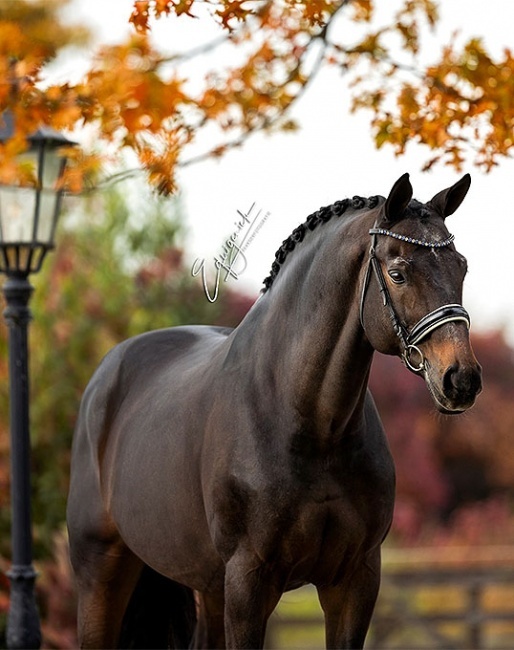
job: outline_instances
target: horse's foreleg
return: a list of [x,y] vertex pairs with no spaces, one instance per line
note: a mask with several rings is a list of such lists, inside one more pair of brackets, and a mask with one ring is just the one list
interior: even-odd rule
[[236,555],[228,563],[226,567],[225,584],[225,627],[227,647],[236,649],[251,648],[257,649],[263,647],[267,621],[282,595],[282,591],[277,586],[277,582],[259,559],[252,555]]
[[373,612],[380,584],[380,550],[376,549],[372,554],[368,554],[357,567],[338,584],[326,587],[318,587],[319,599],[325,615],[326,647],[336,649],[358,649],[363,647]]

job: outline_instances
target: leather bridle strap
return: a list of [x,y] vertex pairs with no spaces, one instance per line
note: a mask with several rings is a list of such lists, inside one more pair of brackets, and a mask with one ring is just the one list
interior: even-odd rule
[[466,323],[468,328],[470,327],[470,318],[468,313],[460,304],[449,304],[438,308],[423,317],[412,329],[407,338],[408,345],[416,345],[429,335],[432,331],[447,323],[455,321],[462,321]]
[[[439,307],[420,319],[409,332],[401,323],[393,304],[380,263],[375,254],[377,235],[391,236],[419,246],[438,248],[451,244],[453,240],[453,235],[441,242],[432,242],[410,238],[393,233],[384,229],[379,229],[375,227],[369,231],[372,241],[369,253],[369,261],[361,295],[360,308],[360,318],[361,324],[364,330],[364,310],[365,298],[371,275],[373,273],[377,281],[384,305],[387,309],[395,332],[400,341],[402,349],[401,356],[406,366],[415,373],[423,372],[425,368],[425,361],[423,353],[417,346],[436,329],[450,322],[463,321],[470,328],[470,318],[468,313],[460,304],[449,304]],[[419,358],[419,362],[415,365],[412,360],[413,354]]]

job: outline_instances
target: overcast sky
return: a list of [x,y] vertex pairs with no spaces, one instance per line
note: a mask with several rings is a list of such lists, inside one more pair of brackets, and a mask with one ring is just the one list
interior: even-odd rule
[[[210,260],[220,251],[223,240],[234,228],[238,210],[247,210],[253,203],[271,214],[247,250],[248,266],[238,281],[240,288],[256,294],[273,260],[275,251],[286,236],[313,211],[336,200],[355,195],[387,194],[396,179],[406,171],[410,173],[415,197],[426,202],[438,191],[453,184],[461,175],[440,165],[427,174],[420,171],[427,152],[413,144],[406,156],[397,159],[387,146],[378,152],[372,144],[366,114],[351,116],[348,111],[348,91],[343,77],[334,70],[325,70],[305,94],[294,114],[303,126],[298,133],[254,137],[241,149],[228,154],[220,160],[204,162],[180,171],[180,178],[189,232],[187,247],[191,262],[196,256]],[[470,270],[466,281],[464,302],[471,314],[474,326],[483,329],[500,326],[507,328],[510,340],[514,343],[514,302],[511,297],[514,274],[514,216],[510,202],[514,177],[514,162],[506,161],[487,175],[470,165],[464,169],[472,174],[472,187],[463,205],[448,221],[449,230],[455,234],[456,247],[468,258]],[[460,29],[463,35],[482,35],[493,54],[511,44],[513,8],[500,0],[490,0],[486,3],[471,3],[467,0],[441,2],[443,21],[436,35],[430,39],[429,51],[436,52],[454,30]],[[126,23],[132,4],[131,0],[75,0],[72,15],[92,24],[100,42],[112,42],[120,39],[128,30]],[[207,25],[194,25],[189,32],[186,21],[176,30],[171,21],[161,20],[154,30],[155,37],[174,51],[196,45],[206,34]],[[74,62],[63,61],[58,74],[61,81],[81,68]],[[391,0],[387,7],[397,6],[398,0]]]

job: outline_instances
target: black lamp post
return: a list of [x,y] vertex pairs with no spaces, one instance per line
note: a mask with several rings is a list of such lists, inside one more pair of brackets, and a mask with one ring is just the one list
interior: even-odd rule
[[[54,247],[54,237],[60,210],[62,191],[58,184],[64,171],[67,159],[58,153],[60,148],[74,144],[57,131],[47,127],[41,127],[28,138],[29,149],[19,156],[20,163],[30,165],[35,172],[36,184],[29,187],[0,184],[0,271],[7,276],[3,289],[7,305],[4,314],[9,330],[10,423],[11,451],[12,566],[8,574],[11,585],[10,605],[7,628],[7,644],[9,648],[39,648],[41,643],[40,624],[35,600],[34,585],[36,575],[32,560],[31,493],[30,464],[28,347],[27,332],[31,314],[28,304],[33,290],[27,275],[39,271],[47,251]],[[0,142],[10,139],[14,131],[13,116],[6,112],[0,116]]]

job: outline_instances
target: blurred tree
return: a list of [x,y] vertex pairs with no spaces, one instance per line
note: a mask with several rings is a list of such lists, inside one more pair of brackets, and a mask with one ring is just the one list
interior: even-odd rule
[[[19,0],[2,4],[0,12],[0,80],[0,112],[8,107],[15,113],[18,130],[14,139],[0,151],[0,176],[5,179],[20,178],[29,183],[29,171],[15,168],[11,156],[24,147],[24,137],[41,121],[62,129],[88,124],[95,132],[96,151],[75,151],[75,168],[68,176],[68,185],[76,190],[99,171],[101,160],[131,149],[154,186],[166,194],[177,190],[176,168],[207,156],[219,156],[258,130],[298,128],[288,113],[324,64],[335,66],[347,75],[354,108],[371,110],[373,136],[378,147],[389,144],[402,155],[409,141],[423,144],[431,151],[426,168],[441,160],[460,169],[466,156],[474,155],[475,163],[487,170],[512,151],[514,60],[509,49],[495,60],[479,37],[457,46],[455,41],[442,48],[439,59],[428,66],[423,64],[423,35],[438,26],[438,3],[434,0],[400,0],[385,22],[378,19],[374,0],[269,0],[234,2],[230,0],[135,0],[126,10],[135,31],[126,42],[99,49],[89,70],[78,83],[42,85],[46,65],[60,47],[78,38],[77,31],[62,27],[58,12],[70,0]],[[164,52],[152,41],[150,26],[155,19],[167,17],[170,33],[198,17],[212,26],[213,40],[194,44],[188,52]],[[218,142],[194,157],[187,153],[205,130]],[[203,55],[205,67],[200,79],[190,65]]]
[[[397,506],[393,530],[398,540],[416,542],[431,531],[462,520],[462,513],[471,513],[474,504],[490,500],[495,504],[500,497],[501,508],[478,506],[477,512],[496,513],[508,521],[510,509],[507,503],[514,498],[514,456],[511,450],[514,425],[514,404],[511,397],[514,392],[514,351],[507,343],[501,332],[473,335],[473,347],[483,368],[484,389],[472,410],[461,417],[443,416],[435,412],[424,382],[404,369],[398,359],[375,354],[370,384],[390,442],[397,469]],[[513,535],[511,539],[504,538],[505,543],[514,543],[514,530],[512,525],[506,535]],[[485,525],[481,530],[483,540],[487,540],[488,529]]]

